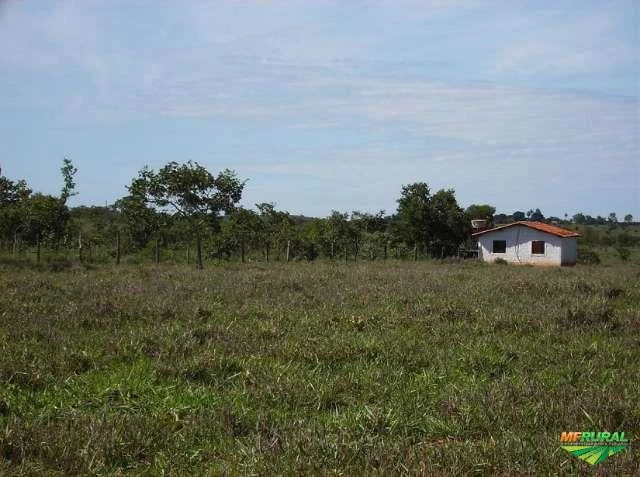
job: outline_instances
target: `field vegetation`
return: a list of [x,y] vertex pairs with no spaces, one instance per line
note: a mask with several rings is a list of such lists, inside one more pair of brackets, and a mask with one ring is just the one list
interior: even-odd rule
[[[122,474],[168,475],[207,474],[299,474],[558,475],[592,473],[593,468],[558,448],[561,431],[599,430],[624,431],[637,440],[640,424],[640,267],[632,260],[557,269],[493,265],[449,260],[344,262],[337,260],[208,264],[204,271],[182,264],[92,264],[75,262],[3,260],[0,272],[0,474],[29,475]],[[640,448],[634,446],[598,465],[599,475],[633,475],[640,462]]]

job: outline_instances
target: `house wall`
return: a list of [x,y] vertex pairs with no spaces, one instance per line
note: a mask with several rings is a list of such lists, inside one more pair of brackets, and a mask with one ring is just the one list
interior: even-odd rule
[[[492,262],[500,258],[512,263],[547,265],[561,265],[563,261],[562,251],[566,241],[569,240],[524,226],[513,226],[484,234],[478,237],[479,254],[481,259],[487,262]],[[531,254],[531,244],[532,240],[545,240],[545,255]],[[494,240],[506,240],[506,253],[492,253]],[[571,260],[572,249],[567,252],[566,261]],[[574,237],[573,242],[576,242]]]
[[577,261],[577,239],[574,237],[567,238],[562,238],[562,250],[561,261],[562,265],[575,265]]

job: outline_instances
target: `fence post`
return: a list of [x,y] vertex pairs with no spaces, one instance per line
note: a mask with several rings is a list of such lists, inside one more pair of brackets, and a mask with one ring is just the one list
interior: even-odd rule
[[83,260],[83,249],[82,232],[79,232],[78,241],[78,258],[81,263]]
[[345,244],[344,249],[344,257],[345,263],[348,263],[348,248],[347,244]]
[[242,238],[240,243],[241,247],[241,262],[244,263],[245,263],[245,245],[244,238]]
[[116,230],[116,265],[120,265],[121,253],[120,234],[120,232]]
[[190,247],[191,246],[187,245],[187,265],[189,265],[190,261]]
[[332,241],[331,244],[331,257],[330,257],[333,261],[335,254],[335,241]]
[[266,261],[269,262],[270,246],[269,242],[267,242],[266,245]]
[[196,238],[197,244],[196,243],[197,264],[197,268],[201,270],[203,269],[202,252],[201,237],[199,231]]
[[160,242],[159,238],[156,238],[155,241],[155,263],[158,264],[159,264],[160,260]]
[[417,242],[414,246],[414,261],[417,261],[418,257],[418,249]]
[[37,238],[37,254],[36,261],[39,265],[40,262],[41,254],[41,237],[40,233],[38,233]]
[[388,242],[385,242],[384,245],[384,260],[387,260],[387,254]]
[[287,240],[286,253],[286,262],[289,262],[290,258],[290,240]]

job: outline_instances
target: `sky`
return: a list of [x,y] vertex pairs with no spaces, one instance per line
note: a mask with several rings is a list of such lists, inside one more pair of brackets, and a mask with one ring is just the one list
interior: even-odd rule
[[503,213],[540,208],[545,215],[630,213],[640,219],[640,4],[637,0],[579,1],[385,0],[374,1],[274,0],[165,1],[161,0],[0,0],[0,164],[2,174],[14,180],[24,178],[36,190],[55,194],[61,189],[60,165],[66,156],[78,167],[78,193],[70,205],[105,205],[127,194],[126,187],[145,164],[156,169],[170,161],[196,161],[215,173],[228,167],[247,180],[242,205],[273,201],[279,210],[324,217],[332,210],[394,213],[403,184],[426,181],[433,190],[453,188],[461,206],[487,202]]

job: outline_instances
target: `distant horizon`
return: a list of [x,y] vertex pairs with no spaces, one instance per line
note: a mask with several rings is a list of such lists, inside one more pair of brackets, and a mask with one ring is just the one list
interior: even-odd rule
[[61,186],[59,167],[66,156],[78,167],[78,194],[69,205],[109,205],[126,194],[126,186],[145,164],[155,169],[171,161],[195,160],[215,173],[227,167],[248,180],[241,204],[249,209],[259,202],[271,202],[294,215],[325,217],[333,210],[394,213],[402,185],[426,181],[433,191],[452,188],[461,207],[487,203],[506,214],[539,208],[545,216],[586,215],[640,215],[640,3],[629,0],[602,3],[590,0],[544,5],[534,1],[432,0],[295,2],[290,0],[167,2],[111,0],[25,1],[0,3],[0,160],[2,174],[13,180],[24,178],[35,191],[56,194]]

